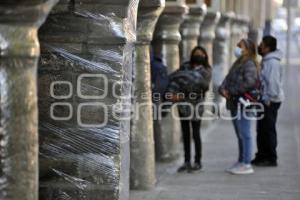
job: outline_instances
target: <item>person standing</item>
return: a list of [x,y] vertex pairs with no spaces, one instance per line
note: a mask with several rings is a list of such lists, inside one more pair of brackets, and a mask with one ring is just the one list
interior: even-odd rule
[[[204,109],[202,103],[205,99],[205,94],[208,90],[211,79],[211,66],[209,65],[207,52],[203,47],[197,46],[192,51],[190,61],[183,63],[180,67],[180,69],[170,75],[170,81],[167,93],[173,94],[172,101],[177,103],[181,125],[184,150],[184,164],[178,168],[178,172],[183,172],[185,171],[190,172],[202,170],[202,165],[201,161],[202,155],[202,145],[200,131],[201,123],[201,119]],[[194,165],[191,165],[191,128],[195,149],[195,154]]]
[[262,102],[264,105],[264,110],[262,118],[257,121],[257,151],[255,159],[252,162],[253,165],[260,166],[277,166],[277,138],[276,123],[277,119],[278,111],[284,98],[283,83],[283,68],[280,63],[283,55],[281,51],[277,49],[277,40],[272,36],[265,36],[260,44],[258,48],[258,53],[262,56],[261,71],[261,80],[263,88]]
[[256,84],[259,79],[259,66],[257,62],[256,45],[251,40],[247,39],[242,39],[237,45],[234,52],[237,59],[234,63],[230,70],[228,74],[225,78],[219,89],[219,93],[226,98],[226,106],[231,112],[234,129],[237,137],[239,150],[239,156],[237,162],[231,167],[227,171],[233,174],[250,174],[254,173],[251,163],[252,155],[252,146],[251,125],[254,114],[252,110],[247,108],[240,103],[239,104],[239,99],[246,93],[252,91],[256,86]]

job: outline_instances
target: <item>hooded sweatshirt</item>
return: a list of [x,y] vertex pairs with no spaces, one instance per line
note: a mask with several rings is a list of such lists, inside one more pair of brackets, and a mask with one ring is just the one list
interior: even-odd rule
[[263,57],[262,61],[261,78],[263,89],[263,97],[262,97],[264,102],[281,102],[284,100],[283,81],[283,68],[281,64],[281,60],[283,55],[281,51],[277,50],[269,53]]

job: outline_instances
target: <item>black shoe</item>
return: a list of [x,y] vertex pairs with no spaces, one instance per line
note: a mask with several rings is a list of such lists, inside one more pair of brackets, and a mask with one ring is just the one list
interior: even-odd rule
[[180,167],[179,167],[177,171],[179,173],[187,171],[185,172],[191,172],[192,168],[191,164],[189,163],[185,163]]
[[192,168],[192,172],[197,172],[202,170],[202,164],[200,163],[195,163]]
[[256,165],[262,162],[265,162],[267,159],[260,157],[256,156],[255,159],[254,158],[251,162],[252,165]]
[[256,157],[256,158],[251,161],[251,162],[252,165],[256,165],[260,163],[265,161],[265,159],[259,158]]
[[253,165],[260,167],[277,167],[278,165],[277,161],[264,160],[264,161],[257,162]]

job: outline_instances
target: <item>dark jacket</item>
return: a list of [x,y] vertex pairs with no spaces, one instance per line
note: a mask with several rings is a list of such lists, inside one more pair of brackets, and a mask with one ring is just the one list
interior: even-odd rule
[[244,94],[245,93],[250,91],[255,88],[256,83],[259,77],[258,74],[257,68],[253,60],[249,60],[243,63],[242,63],[240,59],[238,59],[233,65],[230,70],[228,74],[225,78],[221,86],[220,85],[220,89],[224,89],[228,91],[230,96],[230,97],[229,101],[228,99],[226,104],[228,109],[235,109],[238,103],[238,98]]
[[[209,87],[211,79],[211,68],[206,68],[202,66],[191,67],[190,62],[184,62],[180,67],[180,69],[174,72],[169,76],[170,80],[169,85],[167,91],[174,94],[183,93],[186,97],[181,101],[184,102],[189,103],[195,106],[199,103],[203,102],[205,99],[205,94]],[[182,105],[178,105],[178,107],[180,114],[186,116],[190,116],[191,111],[189,106]],[[203,112],[203,106],[200,106],[198,111],[201,116]]]
[[[151,56],[151,76],[152,90],[152,94],[158,95],[159,93],[160,97],[162,97],[166,91],[169,81],[167,66],[164,65],[162,59],[159,57],[152,55]],[[161,98],[155,99],[157,98],[153,98],[153,102],[155,103],[159,103],[161,100]]]

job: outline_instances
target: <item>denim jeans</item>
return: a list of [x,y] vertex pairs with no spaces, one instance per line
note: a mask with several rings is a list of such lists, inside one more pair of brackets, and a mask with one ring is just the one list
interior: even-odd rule
[[252,157],[252,144],[251,125],[255,115],[253,111],[247,111],[244,112],[243,108],[238,108],[236,109],[232,109],[231,111],[231,115],[233,119],[233,123],[234,129],[235,130],[238,142],[239,152],[238,161],[242,163],[249,164],[251,163]]

